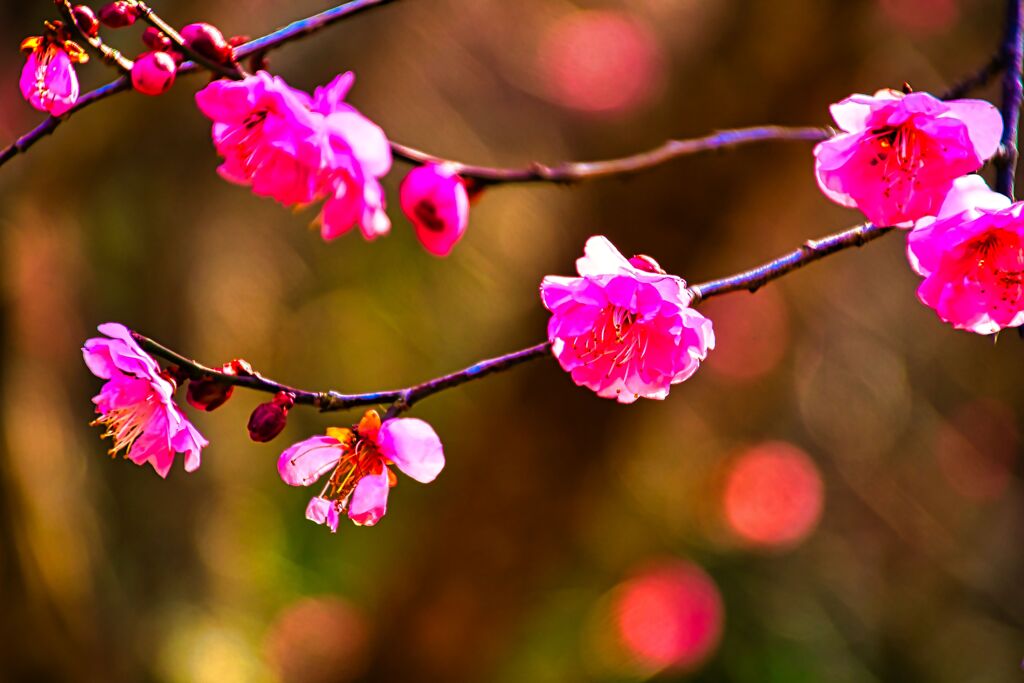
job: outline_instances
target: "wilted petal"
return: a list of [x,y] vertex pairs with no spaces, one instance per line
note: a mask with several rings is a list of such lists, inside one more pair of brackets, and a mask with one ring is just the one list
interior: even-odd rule
[[332,532],[336,533],[338,528],[339,518],[337,508],[337,504],[333,501],[320,497],[313,497],[307,506],[305,515],[307,519],[319,524],[328,526]]

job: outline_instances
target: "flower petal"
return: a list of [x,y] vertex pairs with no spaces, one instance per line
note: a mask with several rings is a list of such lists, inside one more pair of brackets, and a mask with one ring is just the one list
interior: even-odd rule
[[378,435],[378,445],[383,455],[396,465],[403,473],[422,483],[428,483],[434,480],[444,467],[445,462],[441,440],[431,426],[426,422],[417,418],[397,418],[384,422]]
[[342,446],[336,439],[326,436],[316,436],[292,445],[279,456],[278,469],[283,482],[293,486],[309,486],[336,466],[343,454]]
[[380,473],[367,475],[360,479],[353,492],[348,507],[348,516],[356,524],[362,526],[373,526],[386,514],[387,502],[390,487],[387,467],[383,467]]

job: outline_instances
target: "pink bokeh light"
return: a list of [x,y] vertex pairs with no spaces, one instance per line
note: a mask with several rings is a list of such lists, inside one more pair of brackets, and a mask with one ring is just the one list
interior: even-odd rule
[[631,112],[651,102],[658,93],[664,80],[665,60],[657,38],[649,28],[623,13],[597,10],[574,12],[555,22],[548,28],[540,42],[537,58],[546,93],[550,100],[566,108],[595,113],[615,114]]
[[619,586],[615,596],[613,609],[619,636],[623,644],[641,666],[651,669],[690,669],[703,662],[717,647],[723,629],[724,613],[721,597],[713,580],[696,564],[683,560],[668,560],[649,567]]
[[732,531],[741,539],[753,545],[767,547],[790,547],[800,542],[812,531],[821,515],[824,496],[823,484],[815,463],[804,451],[787,442],[766,442],[747,449],[735,459],[727,474],[723,502],[725,519]]
[[270,626],[265,638],[264,649],[266,659],[282,683],[338,683],[358,679],[367,666],[369,634],[365,620],[359,612],[345,600],[333,597],[316,597],[299,600],[284,608]]
[[878,0],[880,8],[887,20],[891,21],[899,28],[922,34],[933,34],[949,29],[957,22],[960,12],[958,0]]

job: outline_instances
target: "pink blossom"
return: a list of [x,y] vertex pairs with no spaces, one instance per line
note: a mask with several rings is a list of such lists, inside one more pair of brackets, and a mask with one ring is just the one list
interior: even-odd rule
[[398,480],[388,466],[393,464],[405,474],[422,483],[432,482],[444,467],[444,456],[440,439],[429,424],[416,418],[400,418],[387,420],[382,424],[376,411],[369,410],[358,424],[350,428],[330,428],[325,436],[318,436],[296,443],[281,454],[278,463],[279,472],[284,482],[294,486],[309,486],[331,471],[330,477],[321,494],[310,501],[306,513],[307,518],[336,530],[340,513],[345,512],[356,525],[373,526],[385,515],[389,490]]
[[22,95],[35,109],[57,116],[64,114],[77,102],[79,95],[79,84],[73,64],[87,61],[87,57],[81,47],[70,41],[64,41],[53,31],[48,30],[47,35],[30,37],[23,42],[21,47],[27,54],[27,59],[22,71],[19,84]]
[[196,94],[196,102],[200,110],[213,121],[212,134],[215,149],[225,159],[217,171],[228,181],[252,187],[254,194],[270,197],[287,206],[306,204],[321,198],[321,177],[325,162],[322,118],[309,110],[309,95],[289,86],[280,78],[261,71],[242,80],[234,81],[223,79],[214,81]]
[[239,81],[218,80],[196,94],[198,107],[213,121],[213,138],[216,149],[225,159],[218,172],[229,181],[251,186],[257,195],[272,197],[288,207],[325,201],[318,217],[323,239],[334,239],[357,225],[368,240],[387,233],[390,228],[379,178],[389,172],[392,160],[390,145],[383,131],[344,100],[355,78],[350,72],[337,76],[329,85],[317,88],[313,96],[289,86],[281,79],[262,71]]
[[105,323],[97,329],[106,336],[88,339],[83,348],[84,360],[92,373],[106,382],[98,395],[93,398],[100,416],[93,424],[104,425],[107,430],[104,435],[113,438],[113,445],[109,452],[113,456],[120,452],[137,464],[150,463],[161,477],[166,477],[173,465],[175,453],[185,454],[184,466],[187,473],[196,470],[200,464],[200,451],[209,443],[186,418],[173,400],[175,385],[160,369],[156,361],[138,346],[128,329],[118,323]]
[[390,144],[382,129],[344,101],[354,81],[354,74],[348,72],[337,76],[329,85],[316,88],[312,100],[312,110],[323,116],[327,137],[327,168],[322,183],[327,198],[320,216],[322,238],[331,240],[349,231],[353,226],[358,225],[364,237],[369,241],[390,231],[390,221],[385,211],[384,194],[378,179],[387,174],[391,167],[392,159]]
[[919,220],[908,237],[908,258],[913,269],[925,278],[918,290],[919,299],[955,328],[982,334],[992,334],[1004,328],[1024,325],[1024,202],[1011,203],[1005,196],[991,191],[980,176],[972,175],[957,180],[936,216]]
[[831,112],[842,133],[817,145],[815,149],[817,181],[822,191],[832,200],[844,206],[857,207],[873,224],[906,227],[913,221],[936,212],[956,178],[975,171],[997,151],[1002,131],[1002,120],[996,108],[988,102],[977,100],[942,101],[924,92],[905,94],[891,90],[881,90],[873,96],[856,94],[832,106]]
[[638,398],[665,399],[672,385],[684,381],[696,371],[715,342],[711,321],[690,307],[691,298],[681,278],[666,274],[650,257],[636,256],[628,260],[603,236],[594,236],[587,241],[584,257],[577,260],[578,277],[547,276],[540,285],[543,304],[553,313],[547,329],[553,353],[577,385],[588,387],[604,398],[615,398],[622,403],[632,403]]
[[426,250],[437,256],[447,256],[467,229],[469,214],[469,197],[464,183],[450,164],[428,164],[414,169],[405,177],[400,189],[400,199],[402,210],[413,224],[418,238]]

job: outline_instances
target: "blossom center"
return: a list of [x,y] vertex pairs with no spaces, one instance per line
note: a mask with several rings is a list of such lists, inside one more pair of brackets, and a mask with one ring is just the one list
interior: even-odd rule
[[127,456],[133,444],[145,431],[157,407],[157,402],[154,395],[150,393],[144,399],[126,406],[111,409],[92,422],[91,426],[103,425],[107,428],[100,438],[110,437],[113,442],[108,452],[111,457],[116,457],[119,452]]
[[578,357],[587,365],[607,360],[609,376],[616,367],[623,366],[635,357],[642,357],[646,350],[649,337],[644,326],[636,324],[638,320],[638,314],[634,311],[618,306],[607,305],[598,315],[590,331],[571,339],[571,344]]
[[990,289],[999,296],[1000,301],[1009,306],[1017,307],[1024,297],[1024,241],[1017,233],[1004,229],[992,229],[965,243],[959,264],[965,279],[978,285],[982,294],[988,294]]

